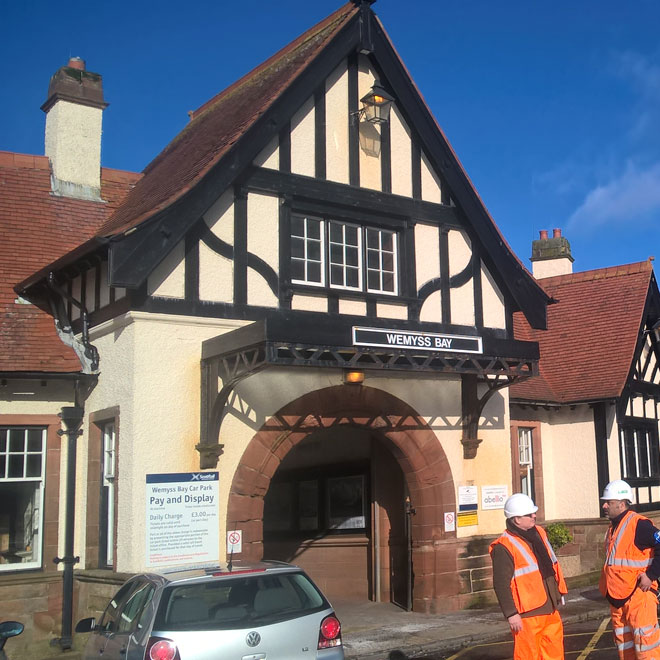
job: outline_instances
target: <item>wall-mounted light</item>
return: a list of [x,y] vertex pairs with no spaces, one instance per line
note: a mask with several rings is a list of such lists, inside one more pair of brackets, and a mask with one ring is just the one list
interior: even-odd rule
[[363,117],[368,122],[375,124],[380,124],[388,122],[391,108],[394,98],[386,92],[378,80],[375,80],[371,90],[360,100],[363,108],[356,113],[360,121]]
[[364,372],[360,371],[345,371],[343,374],[343,380],[345,384],[362,384],[364,381]]

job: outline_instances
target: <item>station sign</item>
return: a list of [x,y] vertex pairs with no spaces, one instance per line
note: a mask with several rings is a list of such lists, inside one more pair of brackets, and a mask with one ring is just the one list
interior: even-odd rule
[[391,348],[410,350],[437,352],[483,353],[483,343],[481,337],[423,332],[352,326],[352,341],[354,346],[361,346]]

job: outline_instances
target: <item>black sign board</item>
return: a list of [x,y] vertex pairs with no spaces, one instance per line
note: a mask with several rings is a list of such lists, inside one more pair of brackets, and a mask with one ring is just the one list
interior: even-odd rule
[[352,336],[353,345],[358,346],[385,347],[409,350],[420,350],[434,352],[442,351],[468,353],[483,353],[482,337],[465,336],[412,331],[362,327],[352,326]]

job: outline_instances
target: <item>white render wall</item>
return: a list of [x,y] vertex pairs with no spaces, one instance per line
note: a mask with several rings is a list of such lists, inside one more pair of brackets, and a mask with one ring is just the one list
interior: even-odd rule
[[[119,407],[118,462],[118,530],[117,571],[135,571],[145,569],[145,478],[148,473],[199,471],[199,455],[194,447],[199,441],[201,341],[240,327],[240,322],[129,313],[123,317],[93,329],[90,337],[101,354],[101,378],[86,404],[86,420],[91,412]],[[481,443],[476,459],[464,460],[460,424],[460,379],[454,377],[428,378],[384,377],[368,373],[365,386],[381,389],[401,399],[418,411],[436,435],[447,456],[455,485],[510,485],[510,451],[506,394],[493,397],[482,417]],[[318,369],[280,370],[273,368],[241,381],[231,401],[233,407],[223,421],[220,438],[225,450],[216,468],[220,471],[220,554],[224,549],[226,509],[231,482],[243,452],[254,435],[267,419],[289,402],[311,391],[342,384],[342,370]],[[496,533],[503,527],[502,511],[479,511],[479,525],[457,529],[459,536]],[[86,421],[78,459],[80,483],[86,483],[88,433]],[[78,517],[77,553],[84,553],[84,517]],[[78,511],[85,511],[86,491],[81,487],[77,493]]]

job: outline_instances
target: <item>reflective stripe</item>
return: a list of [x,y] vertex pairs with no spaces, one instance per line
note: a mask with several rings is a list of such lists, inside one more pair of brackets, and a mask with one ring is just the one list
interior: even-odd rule
[[[626,515],[625,519],[621,521],[616,531],[616,535],[614,541],[606,559],[606,565],[615,565],[614,563],[617,549],[624,532],[633,517],[632,515]],[[611,539],[611,526],[608,530],[608,534],[606,543]]]
[[615,634],[617,634],[621,635],[627,632],[632,632],[632,628],[629,626],[625,626],[620,628],[616,628],[614,631]]
[[528,565],[528,566],[514,570],[514,577],[518,577],[527,574],[532,573],[539,570],[538,565],[522,543],[512,535],[507,532],[505,532],[509,540],[523,556]]
[[636,649],[640,651],[647,651],[655,648],[659,646],[660,646],[660,639],[653,644],[647,645],[636,645]]
[[613,566],[624,566],[640,568],[644,568],[648,566],[652,563],[652,559],[646,560],[617,559],[615,558],[608,562],[608,565]]
[[618,649],[622,650],[632,648],[634,647],[634,642],[632,641],[627,641],[629,642],[618,643],[617,645]]

